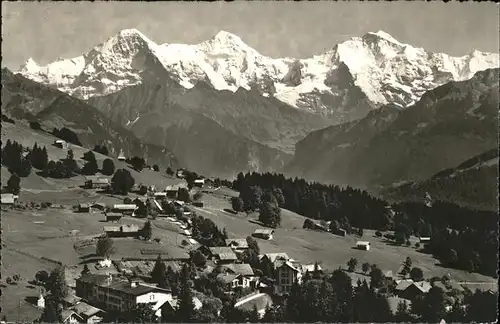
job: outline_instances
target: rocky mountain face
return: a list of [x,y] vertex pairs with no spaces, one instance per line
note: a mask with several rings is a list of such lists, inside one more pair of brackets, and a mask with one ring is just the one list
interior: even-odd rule
[[224,91],[218,92],[201,82],[194,88],[187,90],[172,85],[147,82],[105,96],[91,98],[87,101],[112,119],[123,124],[146,142],[164,146],[171,150],[186,163],[186,167],[203,173],[225,177],[232,177],[241,171],[277,171],[292,159],[293,143],[314,129],[318,129],[325,125],[324,120],[316,116],[298,111],[278,101],[256,95],[246,90],[241,90],[235,93]]
[[475,51],[462,57],[453,57],[440,53],[430,53],[421,48],[402,43],[382,31],[352,38],[319,55],[304,59],[266,57],[244,43],[238,36],[222,31],[211,39],[196,45],[174,44],[156,44],[134,28],[122,31],[83,55],[70,59],[61,59],[45,66],[39,66],[31,59],[21,68],[20,73],[27,77],[83,99],[110,94],[140,83],[147,79],[154,79],[165,71],[169,72],[177,83],[189,90],[202,80],[215,89],[235,92],[239,89],[252,90],[265,97],[273,97],[294,107],[332,118],[332,124],[345,122],[366,116],[371,110],[389,104],[405,107],[413,104],[427,91],[447,82],[470,79],[475,72],[499,66],[499,55]]
[[287,172],[305,177],[309,179],[340,184],[348,184],[374,190],[403,181],[415,181],[428,179],[437,172],[454,166],[471,157],[497,146],[498,132],[498,116],[499,88],[498,83],[499,69],[490,69],[475,74],[469,81],[449,82],[424,94],[420,100],[412,106],[402,109],[392,106],[387,106],[372,112],[363,119],[341,125],[332,126],[312,133],[296,145],[296,154],[294,160],[287,167]]
[[58,90],[51,88],[28,79],[20,75],[16,75],[6,69],[2,69],[2,113],[21,120],[30,121],[39,121],[46,131],[51,131],[55,128],[67,127],[77,134],[83,146],[91,149],[97,144],[106,146],[112,156],[117,157],[121,151],[127,156],[139,155],[148,159],[148,163],[155,163],[167,166],[177,167],[181,165],[175,155],[163,147],[154,145],[146,144],[138,139],[131,131],[108,119],[96,109],[84,102]]
[[499,157],[498,148],[492,149],[465,161],[456,167],[450,168],[439,172],[430,178],[425,180],[406,183],[395,187],[390,187],[383,191],[384,198],[395,201],[406,200],[423,202],[424,198],[427,194],[434,200],[454,202],[467,207],[484,210],[498,211],[498,199],[497,195],[498,187],[498,167]]

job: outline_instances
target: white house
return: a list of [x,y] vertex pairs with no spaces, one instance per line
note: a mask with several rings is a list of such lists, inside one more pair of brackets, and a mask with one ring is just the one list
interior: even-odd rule
[[2,193],[0,197],[1,205],[10,206],[14,205],[18,198],[18,196],[10,193],[4,193],[3,195]]
[[62,149],[67,149],[68,147],[68,143],[66,141],[62,140],[58,139],[60,140],[55,140],[53,144],[55,146]]
[[429,243],[431,240],[431,238],[429,237],[420,237],[419,239],[420,243]]
[[370,242],[364,241],[357,241],[356,246],[357,249],[369,251],[370,249]]
[[39,308],[43,308],[41,309],[45,308],[45,298],[44,298],[42,293],[40,293],[40,296],[37,301],[37,307]]
[[203,179],[198,179],[194,181],[194,185],[195,187],[199,187],[200,188],[204,186],[205,182],[205,180]]
[[161,288],[136,281],[130,281],[99,274],[88,274],[76,279],[76,295],[92,303],[96,303],[105,305],[106,311],[118,311],[123,312],[132,309],[138,304],[151,304],[154,311],[157,316],[161,316],[161,307],[168,301],[173,299],[170,290]]

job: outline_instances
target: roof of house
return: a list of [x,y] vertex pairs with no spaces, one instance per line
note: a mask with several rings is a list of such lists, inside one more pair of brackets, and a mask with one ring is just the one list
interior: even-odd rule
[[263,257],[267,257],[273,264],[277,259],[283,259],[287,260],[291,258],[286,254],[288,253],[265,253],[267,254],[259,255],[259,260],[263,258]]
[[139,229],[138,225],[134,224],[127,224],[125,225],[121,225],[121,231],[124,232],[135,232],[139,231]]
[[271,296],[267,294],[263,293],[258,293],[260,294],[255,294],[254,296],[244,297],[239,300],[244,302],[242,303],[237,302],[235,305],[237,308],[249,311],[253,311],[255,305],[258,311],[260,311],[266,309],[267,305],[271,306],[273,303]]
[[93,203],[92,206],[106,207],[106,204],[105,203],[97,202],[95,203]]
[[81,298],[77,296],[71,294],[69,295],[63,299],[63,301],[69,304],[75,305],[77,303],[81,300]]
[[287,260],[288,261],[280,260],[282,262],[276,262],[281,264],[278,265],[277,263],[276,267],[277,268],[279,268],[285,266],[290,268],[294,271],[298,272],[302,272],[302,266],[299,262],[295,261]]
[[100,309],[90,305],[84,302],[81,302],[71,308],[77,313],[84,316],[89,317],[93,316],[101,312],[103,312],[104,311]]
[[230,283],[242,275],[240,274],[230,274],[220,273],[222,274],[218,274],[216,278],[220,281],[226,284]]
[[407,289],[411,286],[413,286],[417,287],[420,291],[425,293],[429,291],[432,287],[430,283],[425,281],[418,282],[414,282],[411,280],[404,280],[400,282],[399,282],[394,290],[403,291]]
[[81,208],[90,208],[90,204],[86,203],[80,203],[79,206]]
[[356,245],[370,245],[370,242],[366,241],[358,241],[357,240]]
[[119,232],[120,230],[120,226],[104,226],[103,228],[104,232]]
[[95,274],[89,273],[91,274],[85,274],[75,280],[80,281],[85,283],[89,283],[97,285],[99,285],[107,280],[108,276],[103,274]]
[[14,195],[9,193],[5,193],[7,194],[1,194],[1,203],[4,204],[13,204],[15,199],[14,200]]
[[233,252],[229,253],[221,253],[217,255],[217,258],[220,260],[237,260],[237,257],[235,253]]
[[122,217],[123,215],[122,213],[112,212],[107,212],[103,214],[107,217],[116,216]]
[[260,228],[262,229],[256,229],[254,232],[254,234],[262,234],[269,235],[274,233],[274,230],[272,229],[264,229]]
[[209,247],[210,252],[214,255],[218,255],[224,253],[233,253],[233,250],[229,247]]
[[128,280],[119,280],[121,281],[114,282],[106,286],[110,289],[134,296],[138,296],[152,292],[160,292],[169,293],[169,290],[160,288],[155,286],[147,285],[142,283],[138,283],[133,288]]
[[125,209],[123,210],[133,209],[133,210],[137,209],[137,205],[133,204],[115,204],[114,206],[113,204],[113,209]]
[[67,320],[70,316],[74,316],[73,315],[77,317],[81,320],[83,320],[80,315],[75,312],[75,311],[68,309],[63,309],[61,312],[61,317],[62,315],[63,322]]
[[224,265],[221,267],[228,269],[232,272],[236,274],[240,274],[244,276],[253,276],[254,274],[252,267],[248,264],[227,264],[229,265]]
[[249,247],[248,244],[247,240],[244,238],[242,239],[226,239],[225,241],[227,246],[234,245],[236,249],[237,248],[245,249]]

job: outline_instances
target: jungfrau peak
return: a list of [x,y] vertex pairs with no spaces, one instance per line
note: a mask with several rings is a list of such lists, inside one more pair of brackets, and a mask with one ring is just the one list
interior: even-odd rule
[[421,48],[402,43],[383,31],[368,33],[361,37],[354,37],[335,46],[325,53],[304,59],[266,57],[247,45],[237,36],[223,30],[211,39],[196,45],[176,44],[156,44],[134,28],[122,31],[83,55],[72,59],[59,60],[44,66],[39,66],[31,58],[19,71],[24,76],[58,88],[63,91],[84,99],[108,94],[139,83],[146,77],[162,75],[166,72],[181,85],[188,89],[194,87],[198,81],[208,82],[217,90],[235,91],[239,88],[254,89],[266,96],[272,96],[295,107],[326,115],[341,116],[351,119],[387,103],[392,103],[402,107],[410,105],[419,99],[424,92],[452,80],[458,81],[469,79],[478,71],[499,66],[499,55],[495,53],[483,53],[478,51],[459,57],[454,57],[441,53],[430,53]]

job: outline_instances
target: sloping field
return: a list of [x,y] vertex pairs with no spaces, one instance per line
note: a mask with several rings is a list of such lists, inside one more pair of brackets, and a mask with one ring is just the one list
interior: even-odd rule
[[[383,270],[390,270],[397,273],[406,257],[411,257],[414,266],[422,268],[425,277],[442,276],[449,273],[456,281],[478,281],[495,282],[495,279],[476,273],[469,273],[464,271],[446,268],[439,266],[439,262],[430,255],[418,252],[413,246],[417,242],[417,238],[411,238],[412,247],[396,246],[389,245],[376,238],[373,231],[365,230],[362,238],[355,236],[340,237],[329,233],[302,229],[305,217],[283,209],[281,226],[275,230],[274,240],[268,241],[257,239],[262,253],[285,252],[291,257],[304,263],[311,263],[318,261],[325,269],[332,270],[340,267],[345,268],[349,258],[354,257],[358,259],[358,267],[365,262],[376,264]],[[260,226],[251,222],[259,217],[255,212],[248,216],[244,213],[232,214],[223,210],[232,208],[228,196],[223,197],[206,193],[202,200],[206,203],[204,208],[193,208],[197,214],[211,219],[221,228],[226,227],[230,237],[245,237],[249,235]],[[371,251],[362,251],[353,248],[358,240],[371,241]]]

